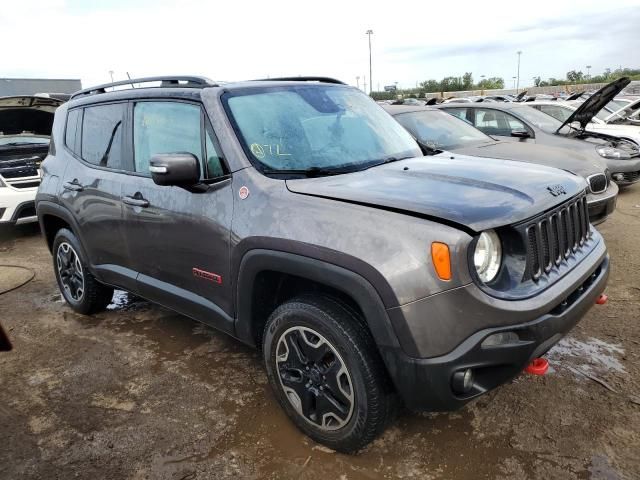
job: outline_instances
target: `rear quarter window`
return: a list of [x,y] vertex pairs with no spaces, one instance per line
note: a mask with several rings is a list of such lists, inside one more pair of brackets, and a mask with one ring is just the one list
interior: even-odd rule
[[81,127],[82,109],[73,109],[68,112],[65,133],[65,146],[74,153],[79,156],[81,152],[80,151]]
[[87,162],[98,166],[118,169],[122,169],[122,151],[123,125],[126,103],[113,104],[85,107],[82,124],[81,158]]

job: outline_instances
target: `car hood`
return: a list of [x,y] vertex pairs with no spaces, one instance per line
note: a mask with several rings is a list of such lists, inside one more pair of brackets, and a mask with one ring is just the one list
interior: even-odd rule
[[581,125],[582,130],[584,130],[593,117],[629,84],[630,80],[625,76],[606,85],[592,95],[573,112],[557,130],[558,133],[565,126],[577,122]]
[[0,135],[13,135],[28,132],[38,135],[50,135],[53,122],[54,112],[64,101],[53,98],[33,96],[15,96],[11,97],[0,97]]
[[640,109],[640,97],[635,101],[630,103],[624,107],[618,110],[606,117],[604,121],[607,123],[612,122],[618,120],[625,119],[635,113]]
[[413,158],[371,168],[363,171],[327,177],[287,180],[287,187],[292,192],[388,209],[423,216],[478,232],[487,229],[519,222],[551,208],[584,190],[587,186],[583,178],[555,169],[505,160],[477,158],[444,152],[434,156]]
[[495,142],[484,144],[454,149],[454,153],[523,162],[548,166],[557,168],[585,177],[598,173],[604,173],[607,164],[597,158],[590,158],[581,151],[550,146],[520,142]]

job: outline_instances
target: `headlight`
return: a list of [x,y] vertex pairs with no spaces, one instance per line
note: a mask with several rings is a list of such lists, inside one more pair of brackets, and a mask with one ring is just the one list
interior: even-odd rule
[[494,230],[489,230],[482,233],[477,241],[474,253],[474,265],[480,280],[485,283],[489,282],[495,278],[499,270],[501,262],[501,245],[499,237]]
[[624,151],[614,147],[608,146],[597,146],[596,150],[599,155],[605,158],[616,159],[627,159],[631,158],[630,154]]

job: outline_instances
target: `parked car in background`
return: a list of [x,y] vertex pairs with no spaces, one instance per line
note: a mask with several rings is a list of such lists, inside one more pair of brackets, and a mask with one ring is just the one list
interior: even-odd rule
[[78,92],[56,112],[53,134],[54,147],[43,164],[44,177],[37,198],[37,212],[60,291],[70,307],[82,315],[98,312],[110,302],[114,287],[120,287],[226,332],[250,345],[259,347],[273,395],[296,426],[315,440],[341,452],[355,452],[376,438],[390,421],[398,396],[410,410],[455,410],[519,374],[534,359],[544,354],[576,325],[602,294],[609,276],[609,258],[603,238],[588,222],[585,179],[545,166],[441,154],[425,159],[411,135],[358,89],[327,78],[291,78],[220,84],[198,77],[164,77],[111,83]]
[[[603,109],[586,124],[586,131],[607,134],[633,141],[640,146],[640,125],[624,124],[620,122],[625,120],[629,114],[634,112],[634,104],[631,104],[627,107],[623,107],[617,110],[613,113]],[[555,118],[563,123],[570,119],[582,103],[570,102],[548,102],[536,101],[529,104],[532,107]],[[640,105],[640,99],[637,103]]]
[[437,153],[442,150],[475,157],[504,159],[551,166],[582,176],[587,180],[589,187],[587,198],[590,222],[594,224],[603,222],[615,209],[618,187],[611,180],[604,161],[592,155],[588,156],[579,151],[542,145],[501,141],[496,140],[464,121],[435,108],[423,107],[385,106],[384,109],[409,131],[422,147],[425,154]]
[[585,127],[588,123],[609,99],[600,95],[594,94],[577,109],[567,121],[562,122],[532,107],[527,102],[513,103],[491,103],[485,104],[471,103],[462,105],[452,104],[441,105],[437,107],[470,123],[488,135],[503,140],[560,147],[581,152],[589,158],[604,158],[613,179],[619,186],[632,185],[640,180],[640,148],[633,142],[609,135],[587,131]]
[[39,96],[16,96],[0,98],[0,223],[18,224],[37,221],[34,202],[37,190],[40,183],[40,164],[47,154],[55,111],[64,100]]

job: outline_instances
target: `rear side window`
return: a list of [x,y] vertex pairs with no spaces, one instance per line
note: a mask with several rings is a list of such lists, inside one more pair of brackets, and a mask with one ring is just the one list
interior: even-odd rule
[[65,144],[67,148],[80,157],[80,149],[82,109],[75,109],[68,112],[65,134]]
[[81,157],[87,162],[99,166],[117,169],[122,169],[122,147],[123,125],[126,103],[94,106],[84,108],[84,116],[82,124],[82,134]]

